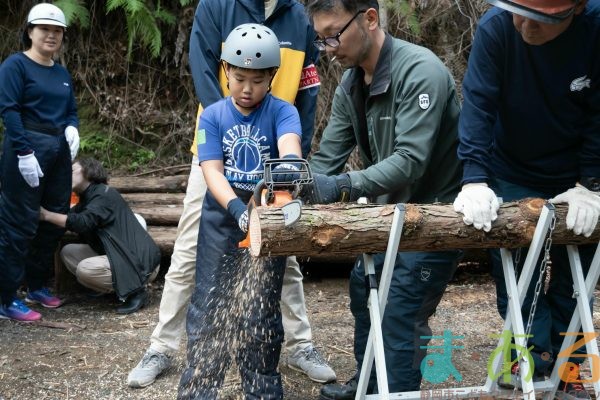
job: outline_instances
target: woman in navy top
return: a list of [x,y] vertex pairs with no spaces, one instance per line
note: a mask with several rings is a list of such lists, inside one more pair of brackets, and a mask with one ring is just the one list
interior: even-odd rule
[[23,34],[23,42],[27,50],[11,55],[0,66],[0,111],[5,129],[3,148],[3,157],[0,169],[2,184],[0,191],[0,259],[3,263],[0,273],[0,318],[8,318],[21,321],[33,321],[41,318],[41,314],[28,308],[15,294],[24,277],[28,286],[27,303],[40,303],[43,307],[54,308],[61,305],[61,301],[50,293],[45,285],[54,264],[54,251],[65,230],[46,222],[38,222],[40,206],[55,212],[64,213],[68,212],[71,187],[71,158],[75,156],[79,144],[77,111],[71,77],[65,68],[54,61],[55,54],[60,50],[67,25],[64,14],[58,7],[46,3],[36,5],[30,10]]

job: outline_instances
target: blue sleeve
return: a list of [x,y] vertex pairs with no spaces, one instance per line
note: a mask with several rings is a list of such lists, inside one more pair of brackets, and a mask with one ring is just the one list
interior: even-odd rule
[[278,141],[283,135],[290,133],[295,133],[301,136],[302,134],[302,128],[298,111],[295,107],[286,102],[281,101],[282,105],[279,109],[276,116],[276,130],[277,128],[276,136]]
[[0,67],[0,82],[2,82],[0,89],[0,114],[2,117],[6,134],[11,139],[13,148],[18,155],[30,153],[32,151],[30,142],[27,140],[24,129],[21,117],[22,107],[22,93],[24,93],[24,71],[20,69],[18,64],[11,59],[7,59]]
[[73,126],[77,128],[79,127],[79,121],[77,111],[77,106],[75,96],[75,90],[73,85],[72,78],[70,82],[71,88],[71,92],[67,111],[66,116],[66,126]]
[[219,129],[219,120],[218,113],[215,112],[217,107],[213,106],[206,109],[200,117],[197,134],[198,146],[197,146],[199,162],[210,160],[224,160],[224,156],[222,144],[222,138]]
[[466,73],[463,82],[463,95],[464,101],[459,121],[459,140],[458,155],[463,164],[463,183],[487,181],[492,174],[490,170],[490,156],[493,146],[493,131],[498,115],[502,82],[501,59],[505,49],[485,32],[480,26],[476,33],[469,59]]
[[[303,158],[307,157],[311,150],[312,140],[314,133],[315,115],[317,107],[317,99],[320,87],[320,81],[318,84],[314,83],[306,87],[300,87],[295,100],[295,104],[299,113],[302,126],[302,140],[301,145]],[[319,57],[319,52],[313,44],[313,41],[316,35],[311,24],[307,24],[307,40],[305,52],[305,58],[303,68],[303,76],[307,73],[312,73],[316,74],[316,79],[319,80],[316,67]]]
[[222,36],[217,7],[210,8],[211,4],[219,3],[219,1],[200,1],[197,7],[195,14],[191,32],[189,48],[189,57],[190,67],[195,89],[196,95],[200,104],[205,108],[221,99],[223,95],[219,84],[218,75],[222,43],[221,40]]

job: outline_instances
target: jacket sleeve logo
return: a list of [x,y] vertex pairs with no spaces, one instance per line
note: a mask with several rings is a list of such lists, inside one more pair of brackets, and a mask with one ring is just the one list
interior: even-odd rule
[[315,64],[311,64],[303,68],[300,79],[299,90],[302,90],[321,85],[320,84],[320,80]]
[[420,108],[424,110],[428,109],[430,105],[429,95],[427,94],[421,94],[418,96],[419,106]]

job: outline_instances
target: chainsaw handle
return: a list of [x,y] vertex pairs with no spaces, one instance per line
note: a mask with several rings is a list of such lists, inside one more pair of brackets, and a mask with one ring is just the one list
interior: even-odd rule
[[266,184],[263,178],[256,184],[252,197],[254,201],[254,205],[259,206],[263,205],[261,203],[262,191],[266,188]]

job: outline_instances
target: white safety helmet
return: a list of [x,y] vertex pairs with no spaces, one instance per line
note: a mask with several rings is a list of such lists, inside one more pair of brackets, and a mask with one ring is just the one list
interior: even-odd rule
[[66,20],[65,16],[62,10],[56,6],[48,3],[42,3],[32,7],[29,13],[27,20],[27,24],[38,25],[52,25],[59,26],[65,28],[67,27]]
[[261,69],[276,68],[280,66],[280,51],[279,40],[273,31],[269,28],[263,25],[252,23],[246,23],[238,26],[232,30],[226,39],[222,51],[221,60],[226,62],[231,65],[243,68],[252,69]]

